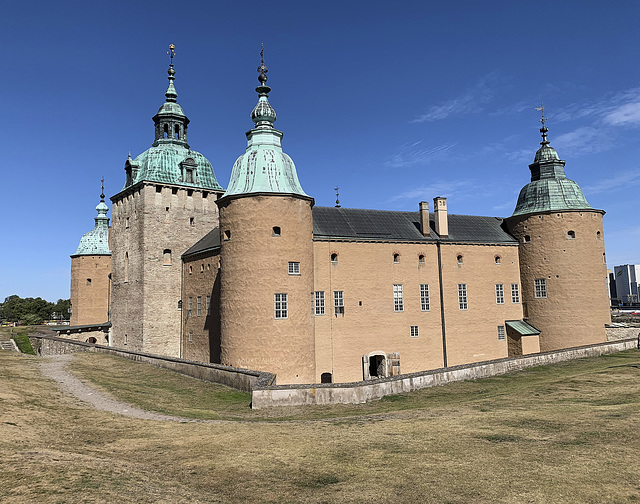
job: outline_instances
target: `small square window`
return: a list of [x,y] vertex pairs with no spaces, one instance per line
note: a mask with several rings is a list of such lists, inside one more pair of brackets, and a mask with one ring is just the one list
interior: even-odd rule
[[172,188],[172,195],[177,195],[178,191],[178,188]]
[[156,193],[161,193],[162,191],[162,186],[156,186]]
[[226,241],[230,240],[231,235],[231,231],[229,230],[225,230],[223,234],[223,240]]
[[189,224],[192,228],[195,224],[195,220],[194,217],[190,217],[189,220]]
[[300,275],[300,263],[298,262],[289,262],[288,265],[288,271],[289,275]]
[[504,341],[506,338],[505,330],[505,326],[501,325],[499,325],[498,327],[497,325],[498,339],[500,341]]
[[274,226],[272,229],[272,236],[281,236],[281,228],[278,226]]
[[410,336],[413,338],[417,338],[419,335],[419,328],[417,325],[413,326],[414,325],[410,326]]

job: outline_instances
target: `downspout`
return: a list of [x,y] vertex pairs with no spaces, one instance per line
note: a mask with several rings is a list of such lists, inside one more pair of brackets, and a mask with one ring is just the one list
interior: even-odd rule
[[443,360],[443,367],[446,368],[448,367],[447,360],[447,347],[446,338],[445,315],[444,303],[443,280],[443,273],[441,253],[441,241],[437,240],[438,261],[439,279],[440,306],[441,318],[442,338]]

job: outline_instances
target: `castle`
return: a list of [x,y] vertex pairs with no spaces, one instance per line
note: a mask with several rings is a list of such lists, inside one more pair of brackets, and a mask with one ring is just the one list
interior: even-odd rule
[[91,341],[132,350],[276,373],[278,384],[358,381],[606,341],[605,324],[610,323],[602,217],[605,212],[590,207],[577,183],[565,177],[565,163],[550,145],[543,117],[541,146],[530,166],[531,182],[522,189],[512,216],[505,218],[449,214],[446,198],[435,197],[432,205],[419,201],[415,212],[318,207],[300,185],[294,161],[281,149],[283,133],[275,129],[276,113],[270,104],[264,60],[259,67],[258,101],[250,115],[255,126],[247,132],[247,149],[234,164],[226,192],[217,182],[211,163],[187,144],[188,119],[178,102],[172,53],[166,100],[153,118],[156,136],[150,149],[125,162],[126,181],[122,190],[112,197],[112,222],[109,228],[103,193],[94,230],[85,235],[72,259],[72,324],[101,326],[105,336]]

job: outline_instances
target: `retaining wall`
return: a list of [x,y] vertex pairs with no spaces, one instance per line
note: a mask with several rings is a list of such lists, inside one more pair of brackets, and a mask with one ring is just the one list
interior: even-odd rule
[[640,332],[640,324],[636,323],[629,323],[625,324],[618,324],[606,327],[607,341],[617,341],[625,339],[637,338],[637,337]]
[[530,367],[549,364],[586,357],[599,356],[637,347],[637,339],[626,340],[566,349],[527,356],[514,357],[410,374],[367,382],[359,382],[336,384],[319,384],[303,386],[266,386],[254,388],[252,394],[252,408],[257,409],[275,406],[288,406],[361,403],[382,398],[387,395],[403,393],[458,381],[496,376]]
[[251,392],[255,387],[267,385],[274,382],[275,376],[270,373],[249,370],[220,365],[190,361],[181,359],[119,349],[105,346],[49,336],[34,335],[29,337],[37,353],[43,356],[65,354],[79,352],[97,352],[125,358],[154,365],[205,381],[222,384],[240,390]]

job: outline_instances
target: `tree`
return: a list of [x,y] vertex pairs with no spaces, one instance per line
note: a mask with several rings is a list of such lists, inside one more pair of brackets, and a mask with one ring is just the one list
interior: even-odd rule
[[5,298],[4,303],[0,303],[0,318],[10,322],[20,322],[32,324],[37,324],[52,317],[52,312],[56,311],[60,314],[59,318],[67,319],[69,316],[70,300],[59,299],[55,305],[39,297],[35,298],[21,298],[16,295],[12,295]]

